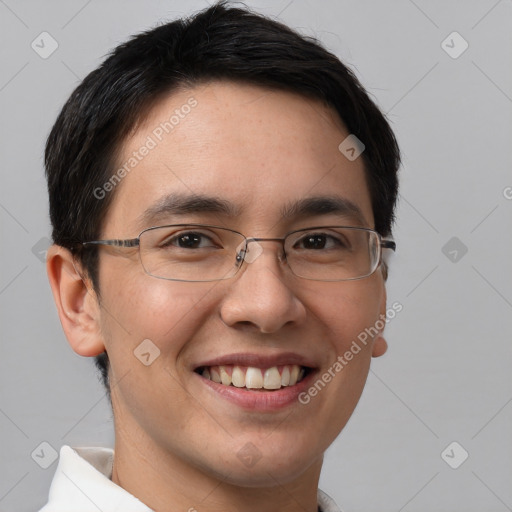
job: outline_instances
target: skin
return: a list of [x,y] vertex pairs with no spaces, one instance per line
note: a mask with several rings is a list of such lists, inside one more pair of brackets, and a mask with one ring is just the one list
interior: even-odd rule
[[[217,355],[244,352],[263,354],[296,352],[315,362],[320,377],[367,327],[373,325],[386,310],[385,282],[380,268],[369,277],[354,281],[330,283],[297,279],[278,259],[278,244],[262,242],[263,253],[231,279],[214,283],[184,283],[157,279],[144,273],[135,250],[101,248],[99,276],[101,300],[67,250],[54,246],[48,253],[48,273],[63,327],[72,348],[80,355],[91,357],[107,350],[111,364],[112,397],[115,420],[115,457],[112,480],[158,512],[196,509],[202,511],[316,511],[316,491],[324,452],[342,430],[358,402],[368,374],[371,357],[381,356],[388,346],[380,333],[307,405],[297,403],[275,412],[246,411],[214,393],[192,374],[195,365]],[[361,157],[351,163],[337,148],[349,133],[334,112],[320,103],[292,94],[232,83],[216,82],[171,94],[156,105],[121,150],[120,164],[141,147],[155,128],[193,95],[199,104],[119,184],[103,227],[102,238],[134,238],[147,226],[138,220],[147,207],[170,192],[219,195],[242,209],[237,217],[202,213],[189,216],[188,221],[226,226],[253,237],[281,237],[292,230],[315,225],[354,224],[353,220],[330,214],[304,218],[282,218],[281,206],[301,198],[333,194],[350,200],[360,208],[367,228],[375,225]],[[142,364],[132,353],[143,339],[150,339],[160,350],[160,355],[149,367]],[[261,458],[249,468],[236,455],[248,443],[255,445]],[[160,219],[158,224],[181,222],[181,218]]]

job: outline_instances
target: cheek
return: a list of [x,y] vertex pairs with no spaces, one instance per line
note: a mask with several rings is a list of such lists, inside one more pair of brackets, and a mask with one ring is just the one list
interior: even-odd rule
[[183,283],[158,279],[147,275],[143,272],[130,272],[105,266],[99,281],[104,283],[102,297],[102,329],[104,333],[107,350],[111,356],[128,354],[133,356],[133,352],[143,341],[148,339],[157,346],[163,356],[176,355],[204,322],[205,317],[212,314],[211,290],[215,283]]
[[[213,314],[211,295],[212,283],[181,283],[156,279],[145,275],[124,278],[105,269],[104,289],[109,291],[103,295],[102,328],[111,365],[112,383],[118,383],[112,393],[112,400],[118,407],[116,411],[118,417],[128,422],[134,419],[156,438],[165,430],[158,430],[163,425],[175,424],[179,428],[184,427],[193,411],[186,407],[188,396],[184,394],[177,362],[185,351],[189,341],[194,338],[208,316]],[[171,407],[162,406],[174,402],[180,409],[180,414],[176,417],[176,411]]]
[[[376,273],[368,278],[356,281],[350,281],[338,283],[329,283],[324,285],[321,292],[311,293],[309,294],[316,299],[307,305],[314,316],[318,318],[327,329],[327,335],[339,355],[349,348],[354,340],[364,339],[364,333],[373,332],[372,327],[376,326],[380,318],[381,313],[385,305],[385,296],[384,285],[380,274]],[[362,350],[369,347],[372,336],[366,337],[367,345],[361,344]]]
[[325,348],[329,352],[321,372],[303,397],[303,403],[307,403],[313,415],[325,417],[325,424],[329,425],[329,430],[334,437],[345,425],[357,404],[365,384],[370,365],[373,340],[376,333],[375,329],[385,302],[384,285],[381,276],[377,274],[363,280],[331,284],[334,286],[324,286],[321,293],[311,295],[318,298],[308,306],[312,314],[323,327],[322,334],[327,341]]

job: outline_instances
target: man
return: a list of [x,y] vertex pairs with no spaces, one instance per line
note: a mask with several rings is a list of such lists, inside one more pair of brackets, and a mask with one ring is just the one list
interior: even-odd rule
[[280,24],[250,12],[217,4],[189,19],[175,21],[138,36],[120,46],[78,86],[65,105],[47,141],[46,160],[54,245],[48,252],[48,273],[62,325],[72,349],[82,356],[95,357],[114,409],[115,449],[63,447],[45,512],[61,510],[144,511],[335,511],[338,507],[317,488],[324,452],[348,422],[363,389],[372,356],[381,356],[387,348],[383,333],[386,305],[384,251],[395,247],[389,239],[397,191],[398,147],[389,125],[350,71],[332,54]]

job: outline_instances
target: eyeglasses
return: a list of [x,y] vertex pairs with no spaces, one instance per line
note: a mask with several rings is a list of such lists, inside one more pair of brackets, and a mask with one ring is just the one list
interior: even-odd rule
[[283,238],[247,238],[237,231],[216,226],[197,224],[180,224],[146,228],[137,238],[121,240],[115,239],[84,242],[82,246],[102,245],[126,248],[138,248],[141,263],[146,273],[154,277],[173,281],[204,282],[217,281],[232,278],[240,269],[244,261],[251,264],[263,251],[259,242],[276,242],[282,244],[282,252],[279,256],[279,261],[285,263],[294,275],[304,279],[322,281],[344,281],[361,279],[370,276],[381,265],[382,249],[397,249],[394,241],[382,239],[381,235],[372,229],[342,226],[321,226],[297,230],[289,233]]

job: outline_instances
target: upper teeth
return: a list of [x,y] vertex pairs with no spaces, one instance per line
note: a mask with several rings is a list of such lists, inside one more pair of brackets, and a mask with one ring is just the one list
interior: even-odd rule
[[207,367],[202,370],[202,376],[213,381],[227,386],[232,385],[240,388],[245,387],[251,389],[259,389],[263,388],[269,390],[280,389],[281,387],[294,385],[304,377],[305,369],[297,365],[285,365],[281,367],[274,366],[266,369],[262,369],[254,367],[228,366],[217,366]]

